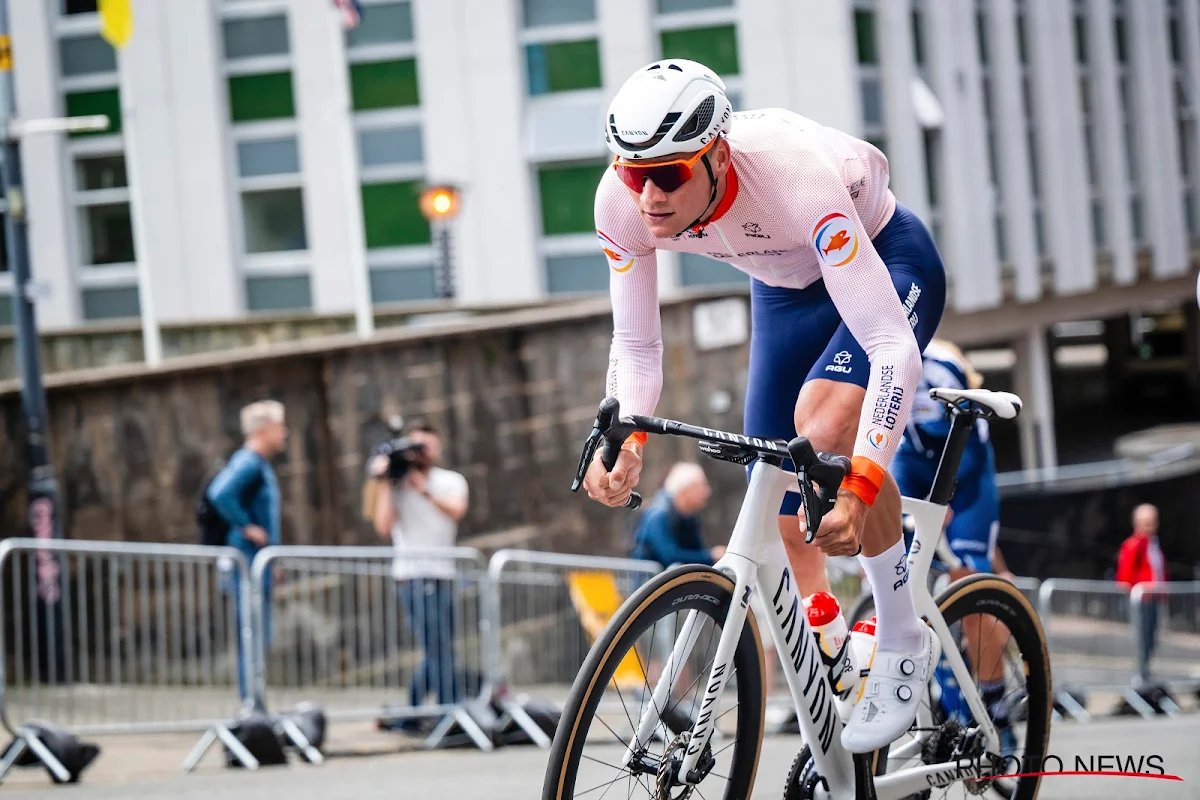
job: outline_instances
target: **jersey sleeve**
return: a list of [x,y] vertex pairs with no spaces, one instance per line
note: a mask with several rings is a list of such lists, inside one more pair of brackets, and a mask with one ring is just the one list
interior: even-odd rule
[[596,195],[595,217],[598,242],[607,262],[614,327],[606,379],[606,395],[619,399],[621,416],[632,414],[653,415],[661,393],[663,345],[661,335],[656,252],[630,198],[619,183],[614,189],[607,174]]
[[903,435],[921,373],[921,353],[892,279],[857,213],[851,197],[836,170],[813,158],[807,165],[803,163],[805,195],[797,204],[804,235],[809,236],[828,292],[847,328],[866,352],[870,365],[870,375],[852,455],[852,476],[858,479],[847,486],[868,503],[872,503]]

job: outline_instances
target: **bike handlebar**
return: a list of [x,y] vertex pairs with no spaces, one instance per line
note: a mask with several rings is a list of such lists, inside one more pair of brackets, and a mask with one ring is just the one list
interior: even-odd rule
[[[601,459],[606,471],[611,471],[616,462],[622,443],[635,432],[683,436],[714,444],[718,453],[728,448],[729,459],[739,463],[749,463],[753,454],[766,459],[777,466],[782,466],[784,460],[790,458],[798,480],[807,526],[806,542],[812,543],[824,515],[834,507],[838,490],[844,477],[849,473],[850,461],[844,456],[817,451],[806,437],[796,437],[789,442],[779,439],[761,439],[723,431],[713,430],[663,418],[637,415],[621,418],[618,399],[608,396],[600,404],[592,431],[586,440],[571,491],[577,492],[598,447],[603,446]],[[623,507],[635,509],[642,504],[641,494],[633,492]]]

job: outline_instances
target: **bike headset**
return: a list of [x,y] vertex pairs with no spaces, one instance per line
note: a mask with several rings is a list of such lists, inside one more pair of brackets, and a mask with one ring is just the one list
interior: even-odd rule
[[[696,228],[716,200],[718,186],[708,156],[712,147],[729,133],[732,110],[723,82],[708,66],[686,59],[663,59],[645,67],[626,80],[610,104],[604,133],[606,144],[615,157],[612,165],[624,184],[639,192],[647,177],[666,192],[671,193],[692,177],[692,165],[702,160],[710,182],[710,199],[703,212],[684,229]],[[671,161],[646,164],[637,162],[671,155],[683,157]]]

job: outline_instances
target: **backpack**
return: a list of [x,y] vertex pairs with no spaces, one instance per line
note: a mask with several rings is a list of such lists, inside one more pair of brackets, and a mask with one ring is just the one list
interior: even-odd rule
[[[223,518],[214,504],[209,500],[208,491],[216,477],[222,473],[227,465],[227,462],[213,472],[205,482],[195,502],[194,513],[198,529],[199,544],[210,546],[225,546],[230,529],[228,521]],[[240,499],[243,505],[248,505],[250,499],[261,488],[263,481],[262,473],[260,469],[254,478],[244,487]]]

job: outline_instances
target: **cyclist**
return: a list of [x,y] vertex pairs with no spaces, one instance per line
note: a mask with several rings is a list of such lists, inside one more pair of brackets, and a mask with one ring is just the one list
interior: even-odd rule
[[[922,498],[928,496],[950,429],[950,418],[941,404],[929,397],[929,388],[977,389],[984,383],[958,347],[947,341],[935,339],[924,350],[922,375],[906,428],[890,468],[903,496]],[[952,552],[962,565],[945,565],[952,581],[976,572],[1008,573],[995,545],[999,527],[999,500],[994,453],[986,420],[978,419],[964,449],[947,517],[946,538]],[[1013,741],[1005,698],[1003,651],[1009,636],[1007,628],[993,619],[986,633],[980,630],[981,618],[974,615],[963,620],[968,662],[974,660],[982,699],[1000,730],[1004,747],[1011,747]],[[948,713],[961,715],[964,722],[970,718],[947,666],[941,664],[935,672],[943,688],[943,705]],[[906,541],[911,547],[911,532],[906,532]]]
[[[923,688],[940,656],[940,643],[914,611],[900,526],[900,494],[887,469],[902,435],[921,370],[920,354],[938,325],[945,303],[945,271],[928,228],[890,192],[887,158],[872,145],[781,108],[733,113],[722,82],[709,68],[692,61],[668,58],[638,70],[616,93],[605,120],[605,140],[616,158],[599,183],[595,204],[598,237],[609,264],[614,327],[606,389],[626,414],[653,414],[662,386],[662,346],[657,290],[656,249],[700,253],[732,264],[751,277],[752,336],[744,419],[745,435],[787,439],[803,434],[820,450],[852,456],[850,470],[812,546],[803,544],[797,494],[788,492],[780,510],[779,525],[800,592],[829,591],[824,557],[857,554],[872,585],[878,617],[877,653],[841,742],[849,751],[868,752],[891,742],[911,726]],[[645,435],[633,435],[609,474],[597,458],[584,481],[590,497],[613,507],[623,504],[639,480]]]

